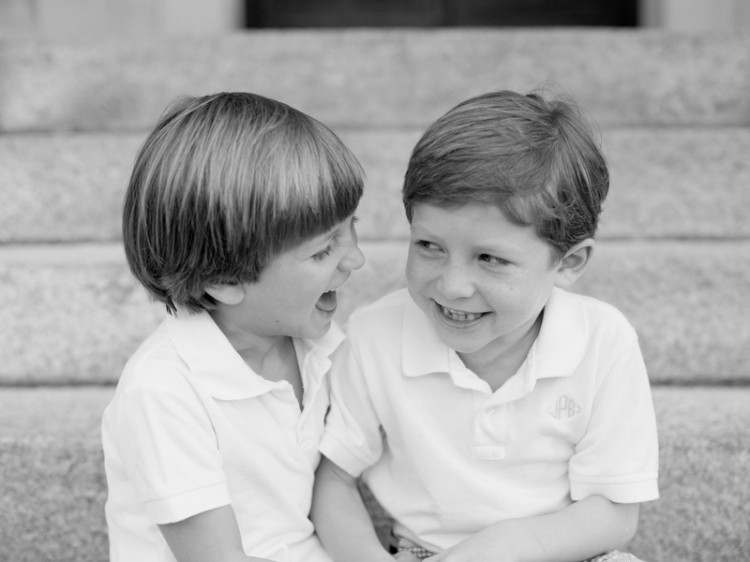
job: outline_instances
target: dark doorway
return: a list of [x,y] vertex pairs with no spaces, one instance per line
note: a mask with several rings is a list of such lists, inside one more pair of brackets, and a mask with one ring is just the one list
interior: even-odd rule
[[592,26],[635,27],[638,21],[638,0],[246,0],[246,26],[252,28],[349,27],[421,27],[478,26],[498,27],[525,26]]

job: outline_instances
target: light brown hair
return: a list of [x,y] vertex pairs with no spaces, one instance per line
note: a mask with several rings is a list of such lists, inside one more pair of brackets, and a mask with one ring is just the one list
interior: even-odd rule
[[138,152],[126,194],[123,215],[123,236],[126,256],[132,272],[153,298],[164,303],[171,314],[180,305],[193,310],[212,309],[216,304],[204,290],[208,284],[254,282],[275,255],[329,229],[353,214],[363,193],[363,172],[357,160],[333,132],[315,119],[281,102],[250,93],[223,93],[181,99],[167,109]]
[[595,235],[603,202],[609,190],[609,175],[606,163],[587,119],[574,102],[561,96],[548,99],[539,91],[526,95],[509,91],[496,91],[469,99],[450,110],[429,127],[415,147],[408,165],[402,193],[407,217],[411,222],[413,205],[420,202],[448,206],[476,202],[497,205],[510,220],[518,224],[534,226],[538,235],[549,243],[558,258],[577,243]]

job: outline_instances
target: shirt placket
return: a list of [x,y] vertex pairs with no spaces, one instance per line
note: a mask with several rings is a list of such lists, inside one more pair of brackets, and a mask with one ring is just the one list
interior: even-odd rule
[[476,459],[499,460],[505,459],[506,453],[506,443],[508,408],[507,404],[488,404],[485,400],[485,405],[478,409],[473,420],[471,450]]
[[298,420],[296,428],[297,442],[300,447],[307,450],[313,447],[317,448],[316,424],[311,423],[310,417],[319,415],[318,408],[324,380],[324,375],[331,364],[328,360],[320,357],[313,353],[309,353],[301,364],[303,385],[303,408]]

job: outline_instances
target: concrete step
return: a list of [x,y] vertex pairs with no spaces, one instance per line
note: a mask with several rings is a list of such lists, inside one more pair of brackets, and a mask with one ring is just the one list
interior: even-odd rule
[[[0,351],[0,384],[110,383],[116,380],[126,359],[163,316],[161,308],[151,305],[128,271],[120,245],[16,246],[0,248]],[[602,241],[598,246],[590,268],[576,286],[578,290],[613,303],[627,315],[640,334],[644,354],[653,381],[663,383],[718,383],[750,380],[750,299],[750,241],[653,241]],[[339,321],[344,322],[351,310],[403,285],[406,241],[362,243],[368,262],[341,290]]]
[[99,439],[99,418],[127,357],[164,316],[163,310],[149,302],[128,271],[119,242],[121,198],[136,150],[166,104],[179,95],[245,89],[281,99],[317,117],[336,130],[359,157],[367,172],[367,191],[360,209],[360,232],[368,262],[341,291],[339,321],[344,322],[353,308],[403,285],[407,230],[399,193],[409,153],[425,126],[464,98],[496,88],[528,90],[547,79],[562,84],[599,123],[612,173],[612,190],[605,210],[595,259],[576,289],[614,303],[629,317],[639,333],[655,392],[662,447],[662,500],[644,506],[640,531],[631,549],[649,562],[735,562],[750,559],[750,497],[745,474],[750,458],[750,299],[750,225],[744,216],[750,205],[750,97],[750,35],[681,35],[645,30],[541,29],[339,30],[249,32],[217,37],[179,37],[83,42],[0,40],[0,328],[0,560],[100,562],[107,560],[107,541],[102,509],[106,491]]
[[[612,128],[603,130],[603,146],[611,167],[611,190],[602,219],[600,235],[605,238],[750,238],[750,224],[744,213],[750,206],[750,166],[746,165],[750,147],[750,127],[740,128]],[[0,243],[107,241],[119,240],[122,198],[136,152],[146,132],[116,133],[0,135]],[[343,130],[340,135],[360,159],[367,173],[365,197],[360,208],[360,238],[373,240],[408,237],[408,228],[401,205],[400,191],[408,159],[421,130],[358,130]]]
[[593,112],[601,123],[635,125],[750,125],[750,64],[750,37],[746,35],[694,35],[641,30],[577,29],[420,29],[258,31],[206,37],[192,36],[68,43],[38,40],[7,40],[0,43],[0,131],[142,129],[154,121],[168,101],[178,95],[223,90],[249,90],[281,99],[338,128],[365,126],[379,128],[422,127],[462,99],[490,89],[503,88],[527,90],[546,80],[559,82]]
[[[109,387],[80,387],[76,388],[0,388],[0,480],[3,492],[0,496],[0,560],[19,562],[105,562],[108,558],[103,506],[106,496],[99,431],[100,415],[113,392]],[[661,444],[661,500],[643,505],[639,533],[629,549],[649,562],[741,562],[750,556],[750,535],[746,532],[750,513],[750,489],[745,485],[750,447],[750,388],[698,388],[656,387],[654,393]],[[374,516],[382,526],[388,520],[373,507]]]
[[79,387],[75,388],[52,388],[0,389],[0,491],[0,560],[20,562],[105,562],[109,561],[106,523],[103,508],[107,496],[99,427],[103,410],[112,394],[112,388]]

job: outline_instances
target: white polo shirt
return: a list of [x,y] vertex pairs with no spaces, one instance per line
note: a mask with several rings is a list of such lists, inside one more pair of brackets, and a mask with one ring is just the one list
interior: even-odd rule
[[330,562],[309,521],[314,472],[319,461],[318,447],[329,403],[327,374],[330,355],[344,337],[335,325],[323,339],[315,341],[294,340],[304,388],[303,410],[287,381],[273,382],[260,377],[248,367],[207,313],[191,314],[180,310],[177,317],[169,316],[129,359],[103,419],[103,444],[109,493],[105,511],[109,530],[110,562],[162,562],[175,560],[156,525],[179,521],[205,511],[231,504],[236,514],[246,554],[281,562]]
[[635,331],[615,308],[594,299],[556,289],[545,309],[541,331],[519,371],[493,394],[488,384],[464,366],[457,354],[442,343],[427,318],[402,289],[350,316],[347,341],[338,349],[331,372],[332,403],[320,451],[353,476],[362,474],[376,497],[396,521],[394,532],[432,550],[446,549],[500,520],[554,512],[595,493],[620,503],[641,502],[657,498],[658,453],[656,427],[650,388]]

